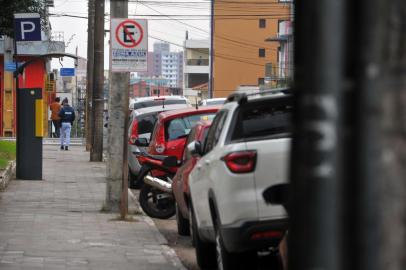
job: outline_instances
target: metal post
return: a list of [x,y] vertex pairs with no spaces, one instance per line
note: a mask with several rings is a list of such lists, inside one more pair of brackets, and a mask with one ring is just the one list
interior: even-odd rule
[[295,28],[295,92],[294,133],[291,157],[292,205],[292,211],[289,244],[289,269],[326,269],[333,270],[340,269],[339,246],[339,226],[338,189],[340,148],[338,127],[340,114],[338,103],[338,99],[343,89],[342,61],[344,50],[342,45],[343,41],[344,8],[343,1],[329,0],[322,1],[297,1],[295,5],[296,9]]
[[214,68],[214,32],[215,22],[214,18],[215,18],[214,10],[215,0],[211,0],[211,19],[210,32],[211,30],[210,40],[211,44],[210,45],[210,66],[209,83],[208,94],[208,98],[212,98],[213,97],[214,83],[214,76],[213,72]]

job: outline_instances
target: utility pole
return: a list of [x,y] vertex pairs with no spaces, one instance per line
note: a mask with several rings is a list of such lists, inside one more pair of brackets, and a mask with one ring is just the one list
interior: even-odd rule
[[103,122],[104,100],[104,22],[105,0],[95,0],[95,14],[94,37],[94,76],[93,81],[94,89],[92,97],[92,119],[93,125],[90,155],[90,161],[102,161],[103,157]]
[[347,0],[343,1],[325,0],[308,2],[300,1],[295,2],[295,95],[294,132],[291,156],[292,206],[289,239],[289,269],[369,270],[404,269],[406,262],[406,111],[406,2],[402,0]]
[[[122,220],[126,217],[128,210],[128,183],[127,136],[127,132],[129,93],[128,94],[129,72],[122,73],[110,72],[109,107],[108,141],[107,160],[107,181],[105,205],[106,210],[113,211],[120,210]],[[110,1],[110,10],[111,18],[128,18],[128,0]],[[114,33],[110,30],[110,40],[114,37]]]
[[94,64],[94,14],[95,0],[88,0],[88,33],[87,56],[87,75],[86,90],[85,113],[85,122],[86,150],[90,152],[91,146],[91,141],[93,129],[92,112],[93,108],[92,103],[93,92]]
[[339,215],[338,202],[339,194],[338,190],[340,150],[338,125],[340,120],[340,107],[338,103],[340,95],[343,91],[343,65],[342,61],[344,54],[343,44],[345,7],[342,1],[327,0],[323,1],[297,1],[295,5],[296,9],[295,28],[295,75],[294,130],[291,157],[292,207],[291,216],[291,225],[289,235],[289,269],[293,270],[306,269],[320,269],[339,270],[341,261],[339,257]]
[[348,99],[345,100],[347,109],[344,130],[348,133],[345,148],[345,165],[346,173],[343,178],[345,201],[344,230],[345,247],[343,257],[348,262],[343,269],[353,270],[358,269],[378,270],[385,269],[404,269],[406,264],[406,104],[406,2],[402,0],[370,0],[348,1],[347,35],[348,39],[346,43],[348,53],[345,58],[347,63]]

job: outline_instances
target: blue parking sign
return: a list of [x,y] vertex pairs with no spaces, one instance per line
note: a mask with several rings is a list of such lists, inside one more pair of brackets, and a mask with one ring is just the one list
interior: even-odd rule
[[41,28],[40,15],[37,13],[18,13],[14,15],[14,25],[15,35],[16,41],[41,41]]
[[60,76],[63,77],[71,77],[75,76],[75,68],[60,68]]

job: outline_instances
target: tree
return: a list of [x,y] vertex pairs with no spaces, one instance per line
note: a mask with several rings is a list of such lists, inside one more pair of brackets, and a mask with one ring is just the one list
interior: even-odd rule
[[0,12],[0,35],[6,35],[12,37],[14,36],[13,30],[14,26],[13,25],[13,13],[39,13],[42,19],[42,26],[45,26],[45,0],[13,0],[11,1],[2,1]]

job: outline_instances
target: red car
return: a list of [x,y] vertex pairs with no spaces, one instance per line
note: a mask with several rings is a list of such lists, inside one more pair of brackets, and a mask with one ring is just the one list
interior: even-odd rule
[[188,150],[187,152],[187,145],[194,141],[204,142],[206,136],[209,128],[211,124],[211,121],[201,121],[193,128],[189,135],[187,139],[186,146],[183,154],[182,165],[178,170],[174,178],[173,177],[172,189],[176,202],[176,217],[178,232],[179,235],[190,235],[189,222],[188,198],[190,198],[190,194],[189,187],[188,183],[189,175],[196,163],[200,158],[200,156],[192,156]]
[[220,106],[210,106],[212,107],[189,108],[163,112],[159,114],[149,145],[148,152],[149,154],[158,155],[175,156],[181,161],[187,137],[192,128],[200,121],[207,121],[213,119]]

